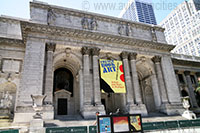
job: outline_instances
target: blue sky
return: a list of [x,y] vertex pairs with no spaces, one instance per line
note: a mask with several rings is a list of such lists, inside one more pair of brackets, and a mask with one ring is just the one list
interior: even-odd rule
[[[55,5],[82,10],[93,12],[116,17],[118,16],[121,10],[126,4],[129,1],[127,0],[79,0],[40,0],[40,1]],[[33,1],[31,0],[0,0],[0,15],[5,15],[23,18],[28,18],[30,17],[29,13],[30,11],[29,5],[29,1]],[[145,0],[148,1],[152,1],[156,17],[157,23],[160,23],[174,8],[182,2],[185,0]]]

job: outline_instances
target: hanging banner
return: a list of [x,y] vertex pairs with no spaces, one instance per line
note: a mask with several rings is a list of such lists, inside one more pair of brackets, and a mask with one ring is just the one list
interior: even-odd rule
[[122,61],[111,60],[101,59],[99,60],[100,68],[100,76],[101,78],[100,83],[102,92],[111,93],[126,93],[125,82],[124,77],[124,73],[123,68]]

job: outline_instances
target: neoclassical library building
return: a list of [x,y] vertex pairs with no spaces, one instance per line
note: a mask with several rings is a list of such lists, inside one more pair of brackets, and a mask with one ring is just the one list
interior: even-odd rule
[[153,113],[163,113],[167,115],[172,115],[181,114],[184,110],[182,104],[181,97],[186,96],[190,96],[190,103],[193,110],[198,112],[199,108],[199,104],[195,93],[195,89],[198,85],[198,77],[200,77],[200,57],[175,54],[169,53],[175,46],[166,43],[164,33],[164,29],[156,25],[152,25],[130,21],[114,17],[66,8],[35,1],[30,3],[30,18],[29,20],[5,16],[0,16],[0,111],[9,107],[10,112],[13,116],[14,122],[29,122],[35,113],[33,109],[33,101],[30,95],[45,95],[46,97],[43,102],[42,118],[45,120],[54,119],[58,116],[68,117],[69,116],[80,116],[85,119],[94,118],[97,111],[103,114],[108,114],[120,109],[121,113],[140,114],[147,116]]

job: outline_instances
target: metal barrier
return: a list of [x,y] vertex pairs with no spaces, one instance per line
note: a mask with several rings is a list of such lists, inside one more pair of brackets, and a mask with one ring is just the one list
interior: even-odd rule
[[0,130],[0,133],[19,133],[19,130],[17,129],[12,129],[8,130]]
[[[181,129],[191,127],[200,127],[200,119],[195,119],[197,120],[182,120],[174,121],[158,122],[150,122],[142,123],[143,129],[145,131],[159,130],[174,129]],[[81,127],[62,127],[46,128],[46,133],[96,133],[97,131],[97,127],[95,126],[85,126]],[[2,132],[5,133],[19,133],[17,132]]]
[[58,127],[46,128],[46,133],[87,133],[87,126],[82,126],[84,127]]
[[143,130],[149,131],[152,130],[158,130],[173,129],[183,128],[194,127],[200,127],[200,119],[195,119],[197,120],[182,120],[174,121],[158,122],[154,122],[142,123],[143,127]]

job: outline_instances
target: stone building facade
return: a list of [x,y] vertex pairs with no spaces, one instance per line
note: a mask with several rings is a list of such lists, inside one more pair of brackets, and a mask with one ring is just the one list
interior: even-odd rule
[[[29,122],[34,114],[32,103],[31,95],[47,95],[46,99],[44,100],[43,119],[53,119],[60,115],[64,115],[64,117],[81,115],[85,118],[95,118],[95,112],[98,111],[102,114],[116,111],[118,108],[125,113],[140,113],[146,116],[152,112],[162,112],[168,115],[180,114],[183,111],[180,92],[183,90],[187,91],[191,99],[192,106],[198,110],[198,106],[192,90],[195,86],[189,75],[194,75],[195,79],[199,76],[200,68],[199,64],[200,59],[196,57],[180,57],[176,55],[171,55],[170,52],[175,46],[167,44],[164,35],[164,29],[160,27],[146,24],[139,23],[102,15],[91,13],[50,5],[46,3],[34,2],[30,2],[30,20],[19,19],[2,16],[0,18],[0,71],[0,90],[2,94],[6,91],[12,94],[13,100],[12,101],[14,117],[14,122]],[[119,94],[115,93],[109,94],[100,92],[99,59],[118,60],[123,62],[125,78],[126,94]],[[176,79],[180,73],[185,75],[184,84]]]

